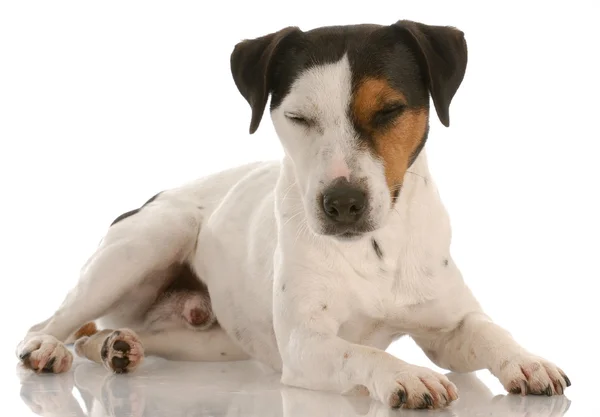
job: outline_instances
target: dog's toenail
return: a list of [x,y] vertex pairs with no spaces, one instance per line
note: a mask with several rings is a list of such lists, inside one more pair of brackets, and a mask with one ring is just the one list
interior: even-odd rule
[[405,391],[401,390],[398,390],[398,392],[396,394],[398,398],[398,402],[397,403],[392,405],[393,410],[394,409],[397,409],[401,407],[406,401],[406,395]]
[[405,403],[407,399],[407,395],[405,391],[403,390],[399,390],[398,393],[400,404],[404,404]]
[[514,387],[509,391],[513,394],[520,394],[521,392],[521,388],[519,387]]
[[[30,357],[31,353],[32,352],[27,352],[23,353],[19,356],[22,361],[26,360]],[[565,378],[566,380],[566,377]]]
[[119,340],[113,344],[113,349],[126,353],[130,351],[130,346],[127,342]]
[[53,372],[53,367],[56,359],[57,358],[53,357],[49,359],[42,370],[42,372],[46,372],[49,373]]
[[423,400],[424,398],[425,403],[428,407],[432,407],[434,403],[433,404],[433,399],[431,395],[427,393],[423,395]]
[[553,395],[552,390],[550,385],[548,385],[545,391],[545,393],[547,396],[551,396]]
[[112,358],[112,362],[113,368],[115,371],[124,369],[128,366],[130,362],[128,358],[124,358],[116,357],[116,356]]
[[571,386],[571,382],[569,378],[565,375],[564,374],[562,375],[566,383],[566,386],[569,387]]
[[108,337],[103,343],[100,354],[101,354],[101,358],[102,360],[106,360],[108,356]]

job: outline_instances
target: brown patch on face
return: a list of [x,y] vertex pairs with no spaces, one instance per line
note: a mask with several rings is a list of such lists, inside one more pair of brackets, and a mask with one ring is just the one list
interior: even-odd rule
[[[399,92],[392,88],[386,80],[374,78],[367,78],[360,83],[355,93],[352,105],[352,112],[361,133],[365,134],[370,140],[372,148],[377,155],[381,158],[384,164],[386,180],[392,199],[396,191],[401,185],[412,156],[419,147],[427,128],[428,112],[427,108],[408,108],[406,98]],[[377,122],[378,112],[387,109],[394,104],[404,104],[404,108],[398,115],[390,118],[388,122],[383,125]]]

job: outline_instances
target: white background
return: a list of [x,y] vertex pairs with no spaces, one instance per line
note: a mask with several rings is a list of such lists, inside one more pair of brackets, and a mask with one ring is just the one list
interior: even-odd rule
[[[457,27],[464,31],[470,48],[467,75],[452,104],[450,129],[433,117],[427,150],[432,171],[453,221],[453,254],[467,281],[490,315],[527,347],[559,363],[575,383],[569,394],[575,409],[594,388],[593,373],[598,373],[597,321],[600,317],[598,282],[600,278],[599,124],[598,6],[592,1],[546,2],[448,2],[404,1],[330,2],[321,0],[296,2],[106,1],[3,1],[0,5],[0,206],[2,348],[0,363],[1,379],[15,386],[8,401],[18,404],[14,348],[28,327],[51,314],[77,279],[79,268],[93,251],[111,221],[122,212],[138,207],[155,193],[212,172],[252,160],[278,158],[282,152],[267,115],[256,134],[249,136],[250,108],[235,88],[230,74],[229,56],[236,42],[294,25],[306,30],[322,25],[364,23],[390,24],[402,18]],[[402,357],[404,350],[393,347],[394,353]]]

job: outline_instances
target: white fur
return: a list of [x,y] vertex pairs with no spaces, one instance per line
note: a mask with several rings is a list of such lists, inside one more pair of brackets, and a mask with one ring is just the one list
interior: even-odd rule
[[[451,233],[449,220],[428,169],[425,151],[421,152],[407,175],[397,202],[392,206],[381,161],[356,148],[356,135],[345,112],[350,98],[350,67],[346,58],[336,63],[313,68],[301,76],[271,117],[286,154],[282,162],[256,163],[224,171],[164,193],[138,213],[111,227],[102,243],[83,270],[80,281],[51,319],[32,328],[19,348],[20,355],[40,343],[62,351],[61,342],[86,321],[95,320],[110,328],[128,327],[138,332],[147,353],[185,360],[225,360],[252,357],[282,372],[282,381],[289,385],[341,392],[367,389],[371,396],[392,406],[400,406],[399,391],[406,392],[405,407],[421,407],[425,393],[440,407],[456,398],[455,386],[443,376],[425,368],[413,366],[384,352],[391,342],[403,335],[411,335],[437,365],[460,372],[489,368],[508,389],[526,384],[528,391],[538,391],[550,386],[552,395],[560,391],[552,383],[566,384],[558,368],[526,351],[486,316],[465,284],[450,254]],[[189,262],[208,287],[219,326],[203,333],[186,328],[150,333],[144,332],[144,314],[159,294],[165,271],[175,262]],[[337,176],[364,177],[368,180],[371,220],[377,229],[357,240],[343,241],[321,235],[315,196]],[[311,128],[302,127],[285,117],[288,113],[306,115],[317,123]],[[382,259],[374,252],[373,238],[383,253]]]

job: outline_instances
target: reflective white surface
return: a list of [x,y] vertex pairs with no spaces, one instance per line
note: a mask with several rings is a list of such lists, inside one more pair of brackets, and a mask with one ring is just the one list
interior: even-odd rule
[[[351,416],[426,415],[430,412],[391,411],[372,401],[280,387],[277,375],[264,375],[254,363],[192,364],[150,359],[134,375],[112,376],[99,366],[79,359],[68,374],[38,376],[18,369],[14,349],[28,327],[49,317],[75,283],[81,267],[117,215],[138,206],[159,191],[212,172],[247,162],[281,157],[281,148],[267,116],[254,137],[247,135],[250,110],[230,79],[229,55],[235,42],[293,25],[308,29],[322,25],[369,22],[389,23],[406,18],[433,24],[454,25],[466,32],[470,52],[468,72],[451,108],[451,128],[446,129],[433,117],[427,148],[431,168],[454,225],[452,254],[484,309],[528,349],[558,364],[574,383],[562,398],[508,396],[488,371],[452,378],[460,390],[460,400],[437,416],[562,416],[599,416],[597,323],[600,318],[598,240],[600,232],[598,100],[600,95],[596,1],[544,2],[506,1],[497,7],[474,1],[406,2],[375,0],[362,7],[350,7],[344,2],[305,0],[291,12],[281,1],[212,2],[210,14],[203,1],[154,2],[130,0],[126,2],[36,1],[0,1],[0,260],[2,283],[0,365],[2,416],[297,416]],[[409,339],[391,347],[392,354],[417,365],[434,367]]]
[[[393,410],[366,397],[353,397],[286,387],[280,384],[278,375],[251,361],[224,363],[199,363],[173,362],[150,357],[136,373],[129,375],[112,375],[100,366],[78,357],[71,371],[60,375],[37,375],[16,365],[15,379],[9,384],[20,388],[4,400],[4,407],[17,416],[82,416],[147,417],[204,416],[308,417],[373,417],[414,415],[461,416],[475,417],[480,416],[598,416],[600,408],[592,395],[593,380],[579,380],[580,373],[571,374],[574,384],[565,395],[552,397],[507,395],[495,379],[485,371],[474,374],[448,374],[450,379],[458,386],[460,399],[444,410],[426,411]],[[571,397],[579,398],[574,404]]]

